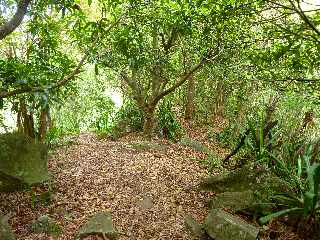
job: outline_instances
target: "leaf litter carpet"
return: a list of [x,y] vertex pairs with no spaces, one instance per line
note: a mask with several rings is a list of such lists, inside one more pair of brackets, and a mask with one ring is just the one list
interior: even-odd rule
[[[113,223],[118,230],[123,231],[126,235],[120,236],[120,240],[194,239],[186,228],[184,222],[185,214],[189,214],[199,221],[203,221],[208,212],[206,201],[211,197],[206,193],[200,193],[193,189],[200,179],[208,174],[206,168],[198,162],[189,159],[193,157],[204,157],[199,153],[187,147],[158,140],[152,143],[154,147],[144,149],[137,137],[124,139],[120,141],[98,140],[93,134],[84,134],[76,138],[74,144],[57,149],[49,158],[49,168],[52,174],[52,200],[48,205],[38,204],[32,204],[31,192],[7,193],[0,194],[0,214],[11,214],[10,223],[17,236],[17,239],[25,240],[52,239],[49,235],[31,233],[30,223],[42,215],[47,214],[62,227],[62,233],[58,239],[65,240],[74,239],[79,228],[91,216],[98,212],[111,212],[113,217]],[[96,236],[86,239],[102,239]]]

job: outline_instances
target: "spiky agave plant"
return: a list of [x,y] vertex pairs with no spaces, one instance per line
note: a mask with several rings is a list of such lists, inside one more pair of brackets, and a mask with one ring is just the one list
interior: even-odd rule
[[320,208],[319,193],[320,175],[320,163],[315,163],[311,164],[311,159],[310,154],[306,154],[301,157],[299,157],[295,171],[291,171],[287,165],[282,161],[278,159],[277,160],[284,174],[283,178],[287,181],[290,181],[289,185],[294,185],[296,190],[289,194],[287,193],[276,193],[271,199],[278,207],[278,211],[274,212],[259,219],[261,224],[265,224],[273,219],[285,216],[292,217],[298,219],[297,226],[299,232],[307,230],[311,234],[314,232],[319,224]]

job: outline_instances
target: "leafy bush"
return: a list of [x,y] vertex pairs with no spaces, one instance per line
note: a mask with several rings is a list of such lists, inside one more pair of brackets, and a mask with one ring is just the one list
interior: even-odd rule
[[172,107],[171,102],[167,101],[163,101],[159,108],[157,112],[158,126],[158,131],[160,132],[161,136],[168,138],[169,140],[178,141],[181,137],[183,130],[181,125],[175,116],[175,115],[172,110]]
[[143,122],[144,118],[143,113],[135,103],[136,102],[130,101],[126,101],[121,107],[113,119],[113,124],[110,129],[111,136],[116,139],[120,137],[124,134],[130,132],[138,132],[143,130]]
[[49,129],[46,135],[46,137],[45,141],[49,146],[56,145],[59,143],[59,138],[61,137],[62,133],[62,129],[57,127],[53,127]]
[[[236,132],[239,132],[239,128],[241,128],[242,127],[237,125],[239,124],[233,123],[231,124],[230,124],[220,132],[208,135],[209,140],[212,140],[210,139],[214,138],[221,143],[226,147],[230,147],[235,145],[236,143],[236,139],[234,136]],[[245,129],[240,129],[240,136],[244,130],[245,132]]]
[[97,132],[101,134],[102,133],[108,133],[110,130],[111,125],[110,120],[110,113],[108,112],[103,112],[97,119],[93,125]]

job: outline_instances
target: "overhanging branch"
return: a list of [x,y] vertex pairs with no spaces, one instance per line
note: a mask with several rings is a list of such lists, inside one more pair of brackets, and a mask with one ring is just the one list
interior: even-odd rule
[[204,66],[207,62],[215,60],[218,56],[222,53],[223,49],[220,49],[218,53],[216,53],[213,57],[211,49],[201,60],[198,64],[191,68],[191,70],[187,73],[181,76],[179,81],[175,84],[167,89],[163,91],[159,94],[152,100],[153,104],[155,104],[159,101],[165,96],[169,94],[174,91],[186,82],[191,75],[192,75]]
[[[28,86],[20,88],[15,90],[9,91],[0,91],[0,99],[9,97],[14,96],[19,94],[35,92],[41,92],[45,90],[53,90],[58,88],[66,84],[82,71],[80,71],[81,67],[85,64],[86,59],[87,59],[90,52],[90,48],[88,48],[85,52],[83,56],[77,65],[71,73],[61,79],[53,85],[45,87],[41,86],[30,87]],[[122,17],[122,15],[119,19],[109,26],[109,28],[104,32],[109,33],[111,29],[119,23]],[[99,38],[97,34],[92,44],[92,47],[95,47],[97,43]]]
[[0,40],[4,39],[7,36],[15,30],[21,23],[27,11],[28,6],[31,1],[32,0],[20,0],[17,6],[17,10],[13,17],[7,22],[0,26]]

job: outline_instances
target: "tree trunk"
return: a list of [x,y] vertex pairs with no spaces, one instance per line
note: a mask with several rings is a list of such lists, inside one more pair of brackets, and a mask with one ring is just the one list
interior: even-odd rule
[[226,91],[224,84],[222,80],[218,81],[218,84],[216,92],[215,103],[213,107],[214,107],[213,114],[214,118],[218,116],[223,116],[224,114],[224,107],[226,96],[227,96]]
[[185,119],[189,121],[192,120],[194,112],[194,106],[195,88],[195,80],[193,75],[189,77],[188,82],[188,87],[186,103],[185,115]]
[[48,108],[44,109],[42,109],[40,113],[39,126],[38,136],[38,140],[40,143],[44,143],[48,127],[48,117],[47,119],[48,113]]
[[28,111],[26,105],[23,101],[20,101],[20,106],[17,117],[17,123],[18,131],[23,133],[32,138],[33,139],[35,139],[35,132],[34,125],[34,121],[32,113],[28,115]]
[[154,129],[155,117],[155,106],[151,106],[146,110],[145,111],[145,119],[143,128],[143,132],[146,138],[147,137],[149,140],[152,136],[153,130]]

